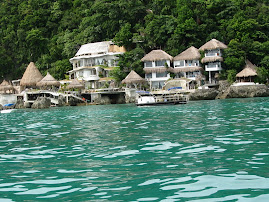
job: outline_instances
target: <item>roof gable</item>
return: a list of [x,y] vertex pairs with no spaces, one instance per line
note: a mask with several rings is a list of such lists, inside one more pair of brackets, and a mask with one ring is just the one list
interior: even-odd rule
[[185,60],[189,60],[200,59],[201,55],[199,52],[199,50],[193,46],[191,46],[191,47],[187,49],[175,57],[174,56],[174,61]]
[[172,60],[173,58],[173,57],[165,52],[166,51],[160,50],[152,50],[152,51],[144,56],[144,57],[140,60],[144,62],[145,61],[153,61],[168,60]]
[[221,42],[215,39],[213,39],[209,41],[199,48],[199,50],[203,50],[201,51],[207,50],[220,49],[224,49],[228,48],[228,46]]

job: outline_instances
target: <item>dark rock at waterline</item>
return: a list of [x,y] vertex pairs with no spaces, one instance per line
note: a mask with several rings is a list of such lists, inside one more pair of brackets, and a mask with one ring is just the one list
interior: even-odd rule
[[0,103],[0,110],[3,110],[3,107]]
[[199,89],[195,90],[195,92],[191,93],[190,92],[189,99],[190,100],[211,100],[215,99],[219,92],[215,89]]
[[223,80],[219,81],[219,86],[218,90],[219,92],[217,96],[216,95],[216,99],[224,99],[226,98],[229,91],[230,85],[230,83],[226,80]]
[[25,108],[31,108],[31,104],[29,102],[25,102],[24,105]]
[[62,106],[66,105],[66,100],[64,96],[59,96],[58,101],[58,106]]
[[260,97],[265,97],[269,96],[269,90],[267,86],[263,84],[259,84],[261,85],[254,85],[236,86],[231,86],[227,95],[227,98],[243,98]]
[[49,98],[43,97],[38,97],[34,102],[31,107],[31,108],[36,109],[40,109],[49,108],[51,105],[51,100]]
[[21,109],[26,108],[24,104],[24,101],[20,99],[18,100],[17,101],[15,105],[15,109]]
[[73,97],[71,95],[68,99],[68,104],[71,106],[77,106],[78,101],[76,101],[78,100]]

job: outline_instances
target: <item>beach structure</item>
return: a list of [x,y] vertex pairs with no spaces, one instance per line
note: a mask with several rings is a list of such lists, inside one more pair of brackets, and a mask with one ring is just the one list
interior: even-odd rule
[[5,80],[3,80],[3,81],[0,85],[0,92],[5,94],[9,94],[14,93],[14,88],[11,84],[11,83]]
[[30,63],[26,69],[26,70],[23,75],[22,79],[20,81],[20,85],[23,87],[35,88],[37,83],[43,79],[43,77],[40,72],[37,68],[33,62],[30,62]]
[[136,71],[130,70],[132,71],[128,74],[124,80],[122,80],[122,83],[127,85],[127,87],[131,88],[133,85],[136,89],[138,86],[138,84],[141,90],[141,84],[145,83],[147,81],[135,72]]
[[175,56],[173,60],[174,68],[170,68],[170,71],[174,73],[175,74],[175,78],[179,78],[184,77],[188,79],[195,80],[196,80],[197,77],[202,74],[203,70],[204,71],[200,64],[200,58],[201,56],[199,50],[193,46],[191,46],[191,47],[179,54],[180,55]]
[[164,82],[170,78],[170,75],[168,71],[170,66],[173,59],[174,58],[165,52],[166,51],[160,50],[152,50],[152,51],[144,56],[141,60],[144,64],[144,68],[143,69],[145,73],[145,77],[147,81],[148,81],[150,85],[150,89],[160,89],[164,86]]
[[220,72],[222,69],[222,65],[223,59],[222,54],[222,50],[228,48],[225,44],[215,39],[212,39],[199,48],[200,51],[204,51],[205,54],[201,61],[201,62],[205,64],[205,72],[206,70],[209,74],[209,83],[212,84],[217,83],[217,79],[215,76],[216,73],[220,73]]
[[182,78],[177,78],[170,80],[169,80],[166,82],[165,83],[164,90],[167,90],[172,92],[173,91],[178,91],[182,90],[187,91],[195,89],[195,83],[193,82],[196,82],[192,79],[181,77]]
[[99,88],[99,82],[100,78],[104,78],[109,77],[110,71],[112,71],[113,67],[117,66],[118,56],[125,53],[126,51],[124,47],[120,47],[116,45],[111,41],[105,41],[103,42],[90,43],[82,45],[74,57],[70,59],[70,62],[73,66],[73,70],[69,71],[69,75],[70,79],[77,79],[80,81],[84,81],[86,88]]
[[237,82],[253,82],[255,77],[257,76],[257,67],[254,65],[248,60],[246,60],[246,64],[243,70],[239,72],[236,76],[237,80]]
[[76,79],[72,79],[71,83],[66,87],[69,89],[83,89],[85,86],[82,84]]
[[45,89],[47,88],[60,87],[60,82],[58,81],[51,75],[50,74],[48,71],[47,74],[41,81],[37,82],[37,86]]

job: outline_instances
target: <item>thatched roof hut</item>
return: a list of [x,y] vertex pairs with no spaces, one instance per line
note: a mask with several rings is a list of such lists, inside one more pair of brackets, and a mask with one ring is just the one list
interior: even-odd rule
[[69,89],[83,89],[84,87],[84,85],[80,83],[77,79],[73,79],[69,85],[66,87]]
[[244,61],[246,62],[246,64],[243,70],[236,75],[236,77],[248,77],[257,76],[256,69],[257,71],[257,67],[254,65],[248,60]]
[[237,77],[248,77],[257,76],[257,73],[252,69],[248,67],[246,68],[245,68],[240,72],[235,76]]
[[236,76],[239,81],[242,82],[249,82],[253,81],[253,77],[257,76],[257,67],[254,65],[248,60],[246,60],[246,64],[243,70],[239,72]]
[[49,87],[54,86],[58,87],[60,86],[60,82],[56,80],[53,76],[52,77],[48,71],[47,74],[41,81],[37,82],[37,86],[40,87],[47,87],[47,86]]
[[134,71],[132,70],[126,77],[123,81],[122,79],[122,83],[129,84],[137,84],[146,82],[145,79],[144,79]]
[[191,46],[191,47],[187,49],[181,53],[179,55],[175,56],[173,60],[175,61],[186,60],[199,60],[201,56],[201,55],[198,49],[193,46]]
[[172,61],[173,59],[173,57],[165,52],[166,51],[160,50],[152,50],[152,51],[144,56],[141,60],[142,62],[147,61],[153,61],[168,60]]
[[3,81],[0,85],[0,91],[2,91],[6,93],[6,91],[12,91],[13,93],[14,89],[14,88],[8,81],[4,80]]
[[40,72],[37,68],[33,62],[30,62],[30,63],[27,68],[23,75],[22,80],[21,78],[20,84],[21,86],[34,87],[36,86],[37,82],[41,81],[43,78],[43,77]]
[[226,45],[223,43],[215,39],[213,39],[209,41],[199,48],[199,50],[203,51],[206,50],[220,49],[224,49],[228,48],[227,45]]

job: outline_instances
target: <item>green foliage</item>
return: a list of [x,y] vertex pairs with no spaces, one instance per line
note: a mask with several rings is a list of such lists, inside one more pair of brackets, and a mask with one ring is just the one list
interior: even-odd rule
[[259,67],[257,71],[258,77],[257,82],[262,83],[267,83],[268,85],[269,73],[269,69],[264,67]]
[[115,36],[113,40],[120,46],[124,46],[127,50],[130,50],[132,43],[132,35],[133,37],[131,30],[131,24],[129,23],[127,23],[123,25],[120,30]]
[[236,79],[236,77],[237,71],[233,69],[229,70],[227,70],[227,79],[229,83],[233,83]]
[[43,74],[48,71],[58,79],[63,79],[67,71],[71,69],[68,59],[72,58],[81,45],[87,43],[108,40],[113,40],[116,44],[125,46],[129,52],[119,58],[119,68],[114,71],[118,79],[123,79],[132,68],[143,77],[143,65],[140,60],[149,51],[160,48],[175,56],[192,45],[198,48],[210,39],[215,38],[229,45],[229,47],[225,52],[224,68],[228,71],[222,74],[232,78],[232,70],[239,72],[244,66],[245,58],[260,67],[259,79],[264,82],[268,77],[267,73],[269,61],[269,5],[268,0],[217,0],[213,1],[205,0],[103,0],[61,0],[51,1],[45,0],[41,1],[37,0],[8,0],[0,2],[0,77],[6,77],[12,79],[20,78],[27,65],[32,61],[36,63]]
[[111,71],[111,75],[113,78],[114,79],[118,82],[120,82],[124,79],[127,74],[126,73],[122,71],[120,67],[116,67]]

